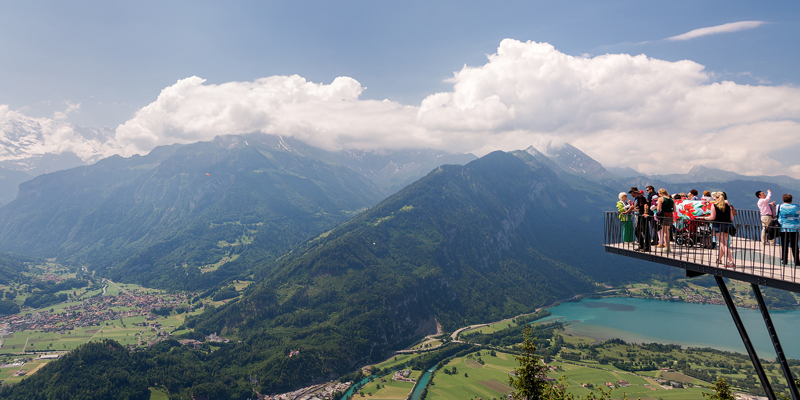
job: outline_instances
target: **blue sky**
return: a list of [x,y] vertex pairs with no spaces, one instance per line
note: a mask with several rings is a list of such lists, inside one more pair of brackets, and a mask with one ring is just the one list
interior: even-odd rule
[[[697,163],[744,173],[787,174],[800,177],[800,164],[793,155],[800,151],[800,44],[800,3],[793,1],[668,1],[510,1],[476,2],[416,1],[90,2],[36,2],[6,2],[0,16],[0,126],[10,118],[29,118],[49,139],[35,151],[73,151],[85,160],[99,155],[144,153],[158,145],[213,139],[214,135],[259,132],[290,135],[325,149],[427,147],[481,154],[497,149],[509,150],[568,141],[608,166],[630,166],[646,173],[685,172]],[[64,123],[112,129],[113,139],[89,143],[79,135],[66,133]],[[654,162],[647,151],[655,136],[671,138],[658,146],[665,161]]]
[[[214,83],[251,80],[265,76],[297,74],[313,82],[329,82],[339,75],[353,77],[366,87],[361,99],[387,99],[414,104],[432,93],[450,88],[443,80],[465,65],[482,65],[503,38],[547,42],[568,55],[616,53],[641,54],[669,61],[691,59],[723,78],[745,83],[797,84],[800,61],[800,3],[788,1],[763,2],[743,1],[682,1],[660,2],[622,1],[509,1],[479,2],[382,1],[126,2],[6,2],[0,18],[0,49],[4,59],[0,66],[0,102],[14,109],[25,108],[32,116],[47,116],[66,107],[64,102],[81,103],[81,109],[69,115],[69,121],[88,126],[115,126],[132,117],[137,109],[153,101],[161,89],[194,74]],[[755,29],[674,42],[660,40],[699,28],[749,20],[770,22]]]

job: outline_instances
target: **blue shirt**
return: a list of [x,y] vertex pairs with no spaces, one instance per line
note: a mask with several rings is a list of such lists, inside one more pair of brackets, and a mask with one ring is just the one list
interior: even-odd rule
[[781,225],[781,232],[797,231],[800,226],[800,206],[792,203],[784,203],[779,206],[778,219]]

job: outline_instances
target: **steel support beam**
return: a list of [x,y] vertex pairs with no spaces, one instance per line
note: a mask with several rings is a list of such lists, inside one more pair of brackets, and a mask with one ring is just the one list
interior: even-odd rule
[[775,394],[770,385],[770,384],[748,335],[725,283],[721,276],[714,276],[731,315],[738,330],[764,390],[767,396],[771,400],[776,400]]
[[775,349],[777,355],[777,359],[781,366],[793,399],[796,400],[800,400],[800,395],[794,381],[794,379],[781,345],[775,329],[772,323],[768,310],[766,306],[759,286],[755,284],[751,284],[769,335]]

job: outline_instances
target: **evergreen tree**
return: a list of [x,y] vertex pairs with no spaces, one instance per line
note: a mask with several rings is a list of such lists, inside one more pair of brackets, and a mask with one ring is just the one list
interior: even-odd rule
[[515,389],[512,395],[514,400],[523,400],[521,399],[534,400],[545,399],[548,387],[546,381],[544,380],[546,368],[535,353],[536,347],[530,326],[526,326],[523,331],[524,340],[519,346],[523,353],[515,358],[519,365],[516,371],[516,376],[509,377],[509,385]]
[[732,392],[730,386],[724,377],[720,377],[717,381],[711,388],[715,393],[703,393],[704,398],[710,400],[735,400],[735,397]]

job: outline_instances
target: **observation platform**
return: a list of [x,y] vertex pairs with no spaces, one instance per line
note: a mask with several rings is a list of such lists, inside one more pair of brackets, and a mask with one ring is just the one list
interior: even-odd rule
[[[800,400],[800,395],[762,295],[760,285],[800,293],[800,269],[796,264],[800,264],[800,257],[793,258],[791,248],[787,253],[786,260],[782,260],[782,245],[763,244],[761,240],[762,227],[759,211],[739,209],[733,223],[717,225],[726,228],[735,227],[737,233],[726,238],[713,234],[714,221],[699,220],[690,215],[683,215],[681,219],[673,221],[670,248],[653,246],[650,242],[660,227],[654,218],[638,218],[632,213],[627,220],[621,219],[619,212],[606,212],[604,218],[604,245],[606,252],[677,267],[685,270],[688,278],[706,274],[714,276],[767,397],[771,400],[777,399],[753,346],[723,278],[728,278],[750,283],[786,381],[792,400]],[[722,250],[727,248],[732,256],[733,264],[729,266],[727,257],[722,255]],[[769,234],[780,237],[779,229],[769,229]],[[716,261],[722,256],[721,262]]]
[[[762,228],[758,211],[748,210],[739,210],[734,225],[738,234],[730,237],[728,246],[733,256],[734,267],[726,267],[727,259],[723,258],[722,263],[716,263],[721,249],[714,239],[711,226],[712,222],[684,220],[675,220],[671,245],[669,254],[664,247],[650,246],[650,251],[640,251],[638,242],[623,240],[623,222],[619,219],[617,211],[605,213],[604,245],[607,252],[681,268],[687,271],[687,276],[707,274],[800,293],[800,268],[796,267],[790,248],[786,266],[781,261],[781,245],[763,245],[760,239]],[[631,223],[627,229],[636,230],[637,217],[630,215]],[[655,235],[651,227],[651,238]],[[637,236],[632,232],[634,240]]]

